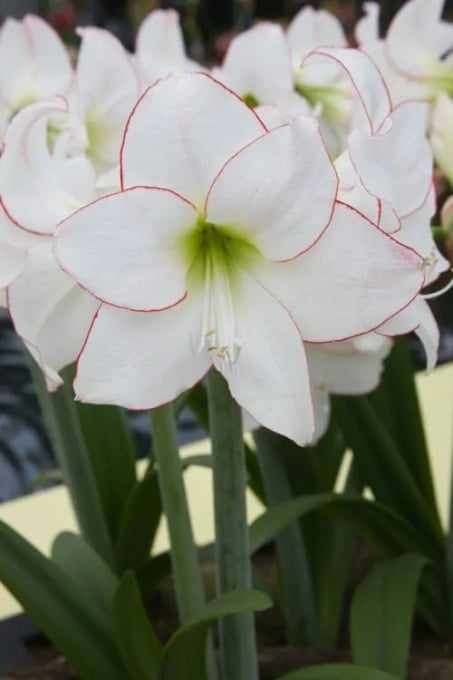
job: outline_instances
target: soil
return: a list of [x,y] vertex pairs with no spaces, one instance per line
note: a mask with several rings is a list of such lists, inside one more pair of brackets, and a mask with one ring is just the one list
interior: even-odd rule
[[[305,650],[293,648],[286,646],[277,646],[260,649],[260,680],[273,680],[294,669],[317,664],[352,661],[349,652],[340,650]],[[430,643],[425,652],[426,656],[414,655],[411,660],[409,674],[407,680],[453,680],[453,662],[450,645]],[[71,670],[62,656],[55,656],[55,651],[50,648],[37,651],[38,658],[36,662],[20,668],[13,669],[0,680],[76,680],[76,676]],[[109,680],[97,678],[95,680]]]

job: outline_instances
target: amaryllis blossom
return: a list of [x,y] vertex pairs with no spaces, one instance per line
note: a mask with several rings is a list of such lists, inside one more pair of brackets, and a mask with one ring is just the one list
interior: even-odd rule
[[231,42],[221,67],[213,69],[213,75],[237,92],[249,105],[262,107],[272,105],[288,121],[302,114],[319,118],[324,139],[332,156],[338,155],[344,139],[350,105],[349,101],[348,82],[341,70],[331,64],[313,65],[301,67],[303,58],[315,48],[322,45],[346,46],[346,40],[340,24],[332,14],[322,10],[316,11],[311,8],[305,8],[296,15],[285,33],[280,25],[268,22],[262,22],[235,37]]
[[[289,105],[293,99],[292,106],[296,107],[300,100],[294,92],[294,82],[290,51],[284,32],[280,25],[268,22],[262,22],[236,36],[231,42],[221,67],[213,69],[212,74],[231,88],[243,98],[249,105],[254,106],[265,104],[276,104],[281,100],[289,99]],[[305,113],[306,109],[300,102],[301,111]]]
[[[57,373],[61,368],[75,360],[98,305],[97,301],[77,286],[57,265],[52,250],[52,235],[59,221],[95,196],[95,174],[89,161],[82,155],[73,155],[74,145],[68,120],[61,130],[61,140],[55,127],[58,122],[63,123],[68,112],[66,103],[59,98],[49,102],[32,104],[17,114],[9,127],[5,140],[5,148],[0,161],[0,191],[1,197],[0,226],[0,287],[5,286],[7,303],[16,330],[45,372],[49,388],[56,388],[62,382]],[[5,263],[1,257],[6,248],[11,258]],[[73,133],[78,135],[77,126]],[[65,155],[65,143],[68,151]]]
[[[354,112],[357,127],[349,134],[347,151],[335,162],[340,179],[340,197],[360,210],[398,241],[414,249],[423,257],[426,285],[431,284],[449,264],[439,252],[431,234],[430,221],[434,211],[434,198],[432,190],[432,155],[425,134],[428,107],[424,102],[407,101],[394,108],[382,78],[365,54],[350,50],[322,48],[314,53],[311,58],[333,60],[346,71],[358,95]],[[436,322],[423,298],[419,295],[411,304],[378,329],[379,333],[393,335],[416,331],[425,346],[428,368],[432,369],[436,363],[439,334]]]
[[356,31],[360,46],[371,54],[383,71],[391,89],[398,101],[411,97],[431,99],[441,90],[453,95],[453,63],[451,53],[453,46],[453,24],[442,21],[441,17],[444,0],[409,0],[401,8],[391,23],[384,40],[378,40],[378,6],[373,3],[366,3],[367,17],[360,21]]
[[354,209],[336,201],[337,179],[313,119],[304,118],[271,131],[236,95],[207,75],[197,74],[162,80],[143,95],[128,120],[121,152],[122,190],[93,202],[63,221],[57,234],[56,257],[65,271],[102,303],[79,358],[75,388],[79,400],[116,403],[135,408],[151,408],[170,400],[202,378],[212,365],[224,375],[234,398],[259,422],[303,444],[313,438],[314,422],[304,343],[339,340],[374,329],[412,301],[423,283],[423,262],[413,250],[399,244]]
[[125,123],[132,107],[140,94],[139,76],[130,56],[116,38],[108,31],[92,27],[79,29],[82,40],[78,56],[74,89],[71,95],[71,105],[78,112],[86,133],[87,144],[84,151],[98,172],[106,171],[117,164],[120,144]]
[[153,83],[160,78],[167,76],[171,74],[176,75],[196,70],[201,70],[201,66],[189,58],[186,53],[182,31],[180,26],[178,13],[174,10],[164,10],[158,9],[153,11],[143,20],[138,29],[136,43],[136,60],[142,82],[145,86]]
[[9,122],[19,110],[28,104],[45,99],[54,95],[64,95],[70,88],[73,78],[73,71],[67,50],[55,31],[45,22],[37,16],[28,15],[20,21],[10,18],[6,19],[0,29],[0,62],[2,66],[0,73],[0,144],[7,126]]

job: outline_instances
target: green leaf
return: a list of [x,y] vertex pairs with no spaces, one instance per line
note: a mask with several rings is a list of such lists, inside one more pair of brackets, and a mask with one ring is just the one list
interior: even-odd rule
[[212,456],[207,454],[194,454],[181,459],[181,462],[184,470],[192,466],[201,467],[212,469],[213,463]]
[[110,535],[113,543],[116,539],[124,506],[136,482],[135,449],[131,433],[124,410],[117,406],[85,404],[81,402],[76,402],[77,411],[88,450]]
[[371,401],[378,411],[400,451],[414,480],[431,509],[433,514],[437,514],[437,507],[427,442],[415,382],[414,369],[407,338],[397,338],[392,350],[385,362],[385,368],[378,388],[370,396]]
[[150,623],[140,595],[136,580],[132,572],[127,572],[121,581],[115,597],[113,611],[113,623],[115,635],[130,677],[134,680],[157,680],[158,669],[162,658],[162,648]]
[[80,589],[93,608],[105,615],[105,621],[108,625],[111,615],[114,595],[118,585],[118,579],[111,569],[98,554],[81,536],[68,532],[63,532],[57,536],[53,544],[51,558]]
[[270,598],[263,593],[251,590],[238,590],[223,594],[206,605],[204,612],[200,617],[179,629],[172,637],[165,647],[158,680],[208,680],[206,670],[205,653],[208,633],[211,622],[228,615],[268,609],[272,604]]
[[152,467],[143,478],[135,483],[123,505],[123,509],[119,524],[115,549],[117,556],[119,567],[123,570],[131,569],[135,570],[142,566],[149,558],[151,549],[162,514],[162,506],[157,473]]
[[250,536],[251,550],[253,552],[271,540],[284,528],[291,522],[314,511],[321,511],[326,512],[351,525],[365,536],[374,545],[385,554],[393,556],[402,552],[423,552],[423,537],[406,520],[389,508],[381,504],[360,497],[346,496],[342,494],[327,493],[298,497],[282,503],[267,510],[253,522],[250,528]]
[[437,517],[421,493],[400,453],[372,405],[368,397],[343,397],[333,396],[332,403],[348,443],[352,448],[359,472],[365,483],[369,485],[377,501],[384,503],[406,518],[418,531],[424,546],[422,552],[428,554],[433,561],[439,564],[444,558],[444,537]]
[[45,557],[17,533],[0,521],[0,580],[21,604],[27,613],[65,656],[83,680],[93,680],[93,678],[109,678],[109,680],[127,680],[125,669],[111,632],[104,624],[104,618],[93,605],[92,601],[65,575],[60,566]]
[[64,373],[66,382],[54,393],[48,392],[41,369],[27,352],[29,368],[33,378],[40,406],[54,454],[67,486],[78,524],[83,535],[105,560],[114,565],[115,561],[112,544],[93,467],[77,414],[71,382],[71,368],[66,369]]
[[361,666],[349,664],[327,664],[324,665],[308,667],[297,670],[281,676],[278,680],[401,680],[400,677],[378,670],[365,666]]
[[412,629],[419,583],[422,571],[428,560],[420,555],[405,555],[399,558],[377,565],[365,578],[356,589],[351,610],[350,628],[353,657],[357,663],[370,665],[395,674],[400,677],[406,677]]

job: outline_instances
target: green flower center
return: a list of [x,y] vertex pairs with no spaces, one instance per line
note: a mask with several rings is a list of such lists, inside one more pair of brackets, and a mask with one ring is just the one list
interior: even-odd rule
[[202,319],[197,351],[206,350],[218,359],[232,365],[238,358],[242,342],[237,324],[236,305],[237,297],[240,293],[241,278],[241,269],[248,269],[258,254],[256,247],[241,233],[233,228],[210,223],[199,217],[193,228],[185,234],[180,243],[181,253],[188,266],[187,286],[189,291],[201,287],[203,291]]

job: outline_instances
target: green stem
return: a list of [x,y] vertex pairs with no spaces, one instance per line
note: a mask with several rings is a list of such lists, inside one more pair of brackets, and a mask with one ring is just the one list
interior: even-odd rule
[[[219,595],[237,589],[246,589],[251,587],[251,568],[249,554],[249,536],[245,505],[246,476],[241,409],[232,398],[227,383],[221,374],[212,369],[208,376],[208,393],[213,462],[214,500],[216,539],[217,590]],[[258,680],[257,657],[253,613],[244,613],[223,618],[219,623],[221,663],[224,680]]]
[[[314,645],[317,641],[316,637],[318,631],[315,598],[310,568],[306,552],[306,548],[299,524],[295,521],[282,530],[276,537],[283,596],[283,609],[289,643],[295,646],[302,646],[307,640]],[[284,462],[279,450],[282,440],[282,436],[260,428],[253,434],[257,447],[258,459],[268,502],[270,508],[289,499],[293,496]],[[298,450],[300,456],[307,455],[306,451]]]
[[115,559],[106,521],[89,456],[77,416],[72,389],[66,382],[55,393],[48,393],[41,369],[30,356],[29,366],[34,382],[37,395],[56,459],[67,486],[79,527],[84,537],[109,565],[115,568]]
[[151,411],[151,420],[153,440],[153,451],[158,467],[160,491],[170,539],[172,566],[178,609],[182,624],[198,617],[203,611],[205,600],[200,568],[196,546],[194,540],[183,478],[183,472],[179,453],[173,405],[167,404]]

